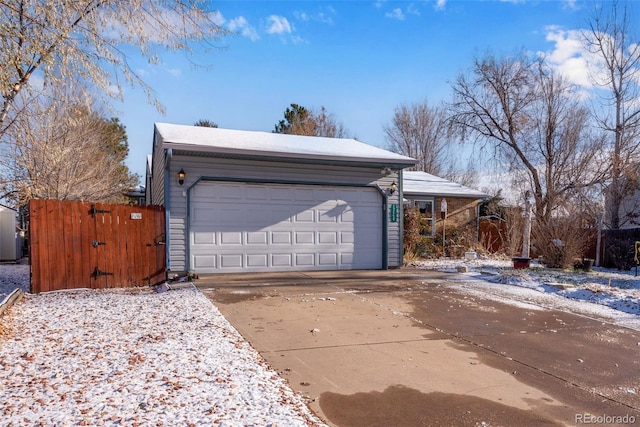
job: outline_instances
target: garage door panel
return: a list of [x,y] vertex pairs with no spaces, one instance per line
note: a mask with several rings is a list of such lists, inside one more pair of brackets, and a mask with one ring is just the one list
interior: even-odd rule
[[244,199],[244,185],[222,184],[224,185],[220,185],[218,189],[214,189],[214,197],[223,200],[240,200]]
[[315,195],[312,188],[310,191],[310,189],[298,187],[293,189],[293,199],[296,201],[314,201],[315,199]]
[[325,267],[332,266],[337,266],[338,264],[337,259],[338,261],[338,254],[336,253],[319,253],[318,256],[318,265],[321,266]]
[[277,224],[282,222],[287,223],[292,222],[292,217],[296,211],[292,207],[270,206],[268,209],[264,208],[263,213],[268,219],[268,224]]
[[251,244],[264,245],[268,244],[268,232],[264,231],[259,231],[261,232],[248,232],[246,242],[247,240],[247,244]]
[[221,232],[220,235],[220,244],[223,245],[238,245],[242,244],[242,232]]
[[293,255],[289,253],[286,254],[272,254],[271,257],[271,265],[274,267],[293,267],[293,261],[292,263]]
[[313,210],[306,210],[295,214],[295,222],[306,223],[313,223],[315,218],[315,211]]
[[344,210],[340,215],[340,222],[345,223],[353,223],[355,218],[354,211],[352,208],[351,208]]
[[270,187],[270,199],[276,201],[289,201],[293,200],[293,192],[291,188],[284,186],[278,187]]
[[242,263],[244,256],[240,253],[238,254],[224,254],[220,256],[220,267],[224,269],[235,268],[242,268],[244,263]]
[[216,242],[216,237],[215,233],[207,232],[195,232],[197,233],[193,233],[193,243],[197,245],[201,244],[202,245],[214,245]]
[[245,199],[249,201],[253,201],[266,200],[268,197],[268,187],[262,186],[247,186],[245,190]]
[[358,221],[361,221],[367,224],[372,224],[381,223],[381,212],[378,212],[369,210],[359,209],[356,213],[356,217]]
[[337,242],[337,233],[335,232],[318,232],[318,243],[321,244],[336,244]]
[[265,254],[255,254],[247,255],[247,267],[249,268],[264,267],[268,267],[268,254],[264,253]]
[[193,210],[192,216],[192,220],[205,223],[208,222],[213,221],[216,216],[215,210],[211,204],[209,204]]
[[238,208],[234,208],[224,207],[219,210],[219,215],[215,215],[211,220],[212,222],[217,223],[223,226],[228,225],[238,225],[246,223],[246,214],[245,216],[246,209]]
[[335,212],[340,210],[340,208],[336,208],[338,209],[333,209],[328,211],[326,210],[318,210],[318,218],[319,222],[337,222],[341,212]]
[[271,235],[271,243],[274,244],[284,244],[289,245],[292,241],[291,236],[291,232],[272,232]]
[[193,259],[195,260],[193,265],[195,269],[202,269],[217,268],[217,256],[213,255],[194,255]]
[[295,236],[295,243],[298,245],[310,244],[314,244],[315,242],[315,232],[311,231],[307,232],[294,232]]
[[354,233],[349,231],[348,232],[342,231],[344,232],[340,232],[340,243],[345,244],[353,244],[355,241],[355,237]]
[[254,205],[249,205],[244,213],[245,218],[245,225],[252,227],[261,227],[264,223],[264,213],[261,209]]
[[295,266],[300,267],[304,267],[315,266],[315,254],[313,253],[296,253],[295,256]]
[[377,190],[370,188],[323,187],[303,185],[255,184],[204,182],[195,186],[192,195],[189,227],[190,267],[201,273],[257,271],[313,270],[366,268],[382,268],[382,199]]

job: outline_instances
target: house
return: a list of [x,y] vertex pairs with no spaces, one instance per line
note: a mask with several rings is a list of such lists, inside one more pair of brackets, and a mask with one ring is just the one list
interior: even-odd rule
[[146,199],[146,191],[145,186],[139,185],[125,194],[126,198],[129,204],[138,205],[146,205],[145,197]]
[[350,139],[337,139],[155,123],[151,164],[147,178],[148,200],[151,204],[164,205],[166,210],[166,237],[168,268],[171,272],[215,273],[357,269],[385,269],[402,265],[401,203],[402,169],[414,165],[416,160]]
[[24,238],[23,233],[19,230],[16,210],[0,204],[0,261],[7,262],[14,262],[22,258],[22,246]]
[[446,211],[447,227],[453,227],[472,223],[476,226],[479,217],[478,208],[481,202],[490,196],[482,192],[421,171],[403,171],[403,194],[405,206],[417,206],[420,212],[430,225],[429,230],[432,236],[436,236],[436,230],[441,222],[443,203]]

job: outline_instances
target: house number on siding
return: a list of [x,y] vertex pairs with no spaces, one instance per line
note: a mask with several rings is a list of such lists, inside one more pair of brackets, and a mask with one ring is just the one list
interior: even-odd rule
[[396,222],[398,221],[398,205],[396,204],[391,204],[390,209],[390,221],[395,223]]
[[141,220],[142,218],[142,213],[131,213],[131,219],[134,220]]

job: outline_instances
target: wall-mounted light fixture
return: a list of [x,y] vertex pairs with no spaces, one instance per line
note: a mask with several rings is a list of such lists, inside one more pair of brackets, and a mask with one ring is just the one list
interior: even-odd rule
[[397,185],[395,181],[393,181],[388,190],[389,194],[389,195],[393,195],[397,189]]
[[185,173],[183,169],[181,168],[177,175],[178,179],[179,186],[184,184],[185,177]]

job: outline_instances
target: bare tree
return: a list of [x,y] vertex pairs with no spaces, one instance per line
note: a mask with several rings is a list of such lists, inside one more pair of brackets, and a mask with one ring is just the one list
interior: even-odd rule
[[590,187],[603,180],[601,141],[591,134],[588,124],[590,115],[574,95],[573,89],[562,77],[552,73],[541,58],[531,58],[522,53],[514,57],[497,58],[490,54],[480,59],[476,58],[469,76],[460,75],[454,86],[454,100],[452,104],[452,123],[466,135],[470,135],[494,148],[494,154],[509,170],[525,172],[526,186],[534,195],[536,218],[548,221],[554,212],[559,209],[582,189]]
[[193,42],[203,42],[213,46],[210,42],[218,39],[226,33],[218,24],[221,18],[219,14],[209,11],[207,1],[200,0],[0,0],[0,90],[2,94],[2,103],[0,107],[0,135],[14,122],[8,116],[14,105],[18,94],[28,88],[28,83],[37,75],[50,87],[63,88],[66,81],[83,81],[98,88],[102,93],[112,97],[121,97],[121,81],[143,87],[150,99],[158,108],[162,109],[152,90],[130,66],[125,52],[120,46],[133,46],[151,62],[158,62],[158,50],[189,50]]
[[293,102],[285,111],[284,115],[284,119],[279,121],[276,125],[273,133],[278,133],[300,135],[335,138],[344,138],[348,137],[348,133],[341,122],[337,122],[333,115],[328,113],[325,107],[322,105],[320,112],[315,112]]
[[450,141],[450,136],[447,127],[447,118],[445,109],[439,106],[435,107],[430,106],[425,102],[410,105],[402,104],[395,109],[391,124],[384,127],[389,150],[417,159],[415,169],[436,175],[441,175],[444,170],[443,166],[447,159],[447,148]]
[[329,114],[324,106],[321,106],[320,112],[314,113],[312,114],[316,125],[316,129],[315,136],[334,138],[349,138],[348,132],[344,127],[343,123],[336,120],[333,114]]
[[640,177],[637,172],[640,161],[640,38],[632,33],[631,14],[627,8],[631,6],[625,2],[621,5],[618,1],[613,1],[608,12],[603,9],[598,10],[591,19],[589,31],[583,33],[587,49],[599,59],[593,64],[592,81],[605,91],[598,92],[602,95],[602,101],[595,110],[595,116],[600,127],[612,137],[610,159],[611,169],[610,184],[607,190],[607,215],[610,228],[617,229],[629,220],[621,210],[626,198],[638,190],[638,181]]
[[25,205],[32,198],[50,198],[64,200],[79,200],[113,202],[122,202],[124,193],[128,192],[136,185],[138,177],[130,173],[124,162],[128,152],[125,129],[116,119],[107,119],[89,108],[86,103],[70,101],[70,105],[42,97],[39,102],[31,102],[27,113],[17,116],[13,126],[5,133],[5,140],[9,143],[1,145],[2,153],[0,164],[0,181],[5,199],[10,200],[18,207]]

